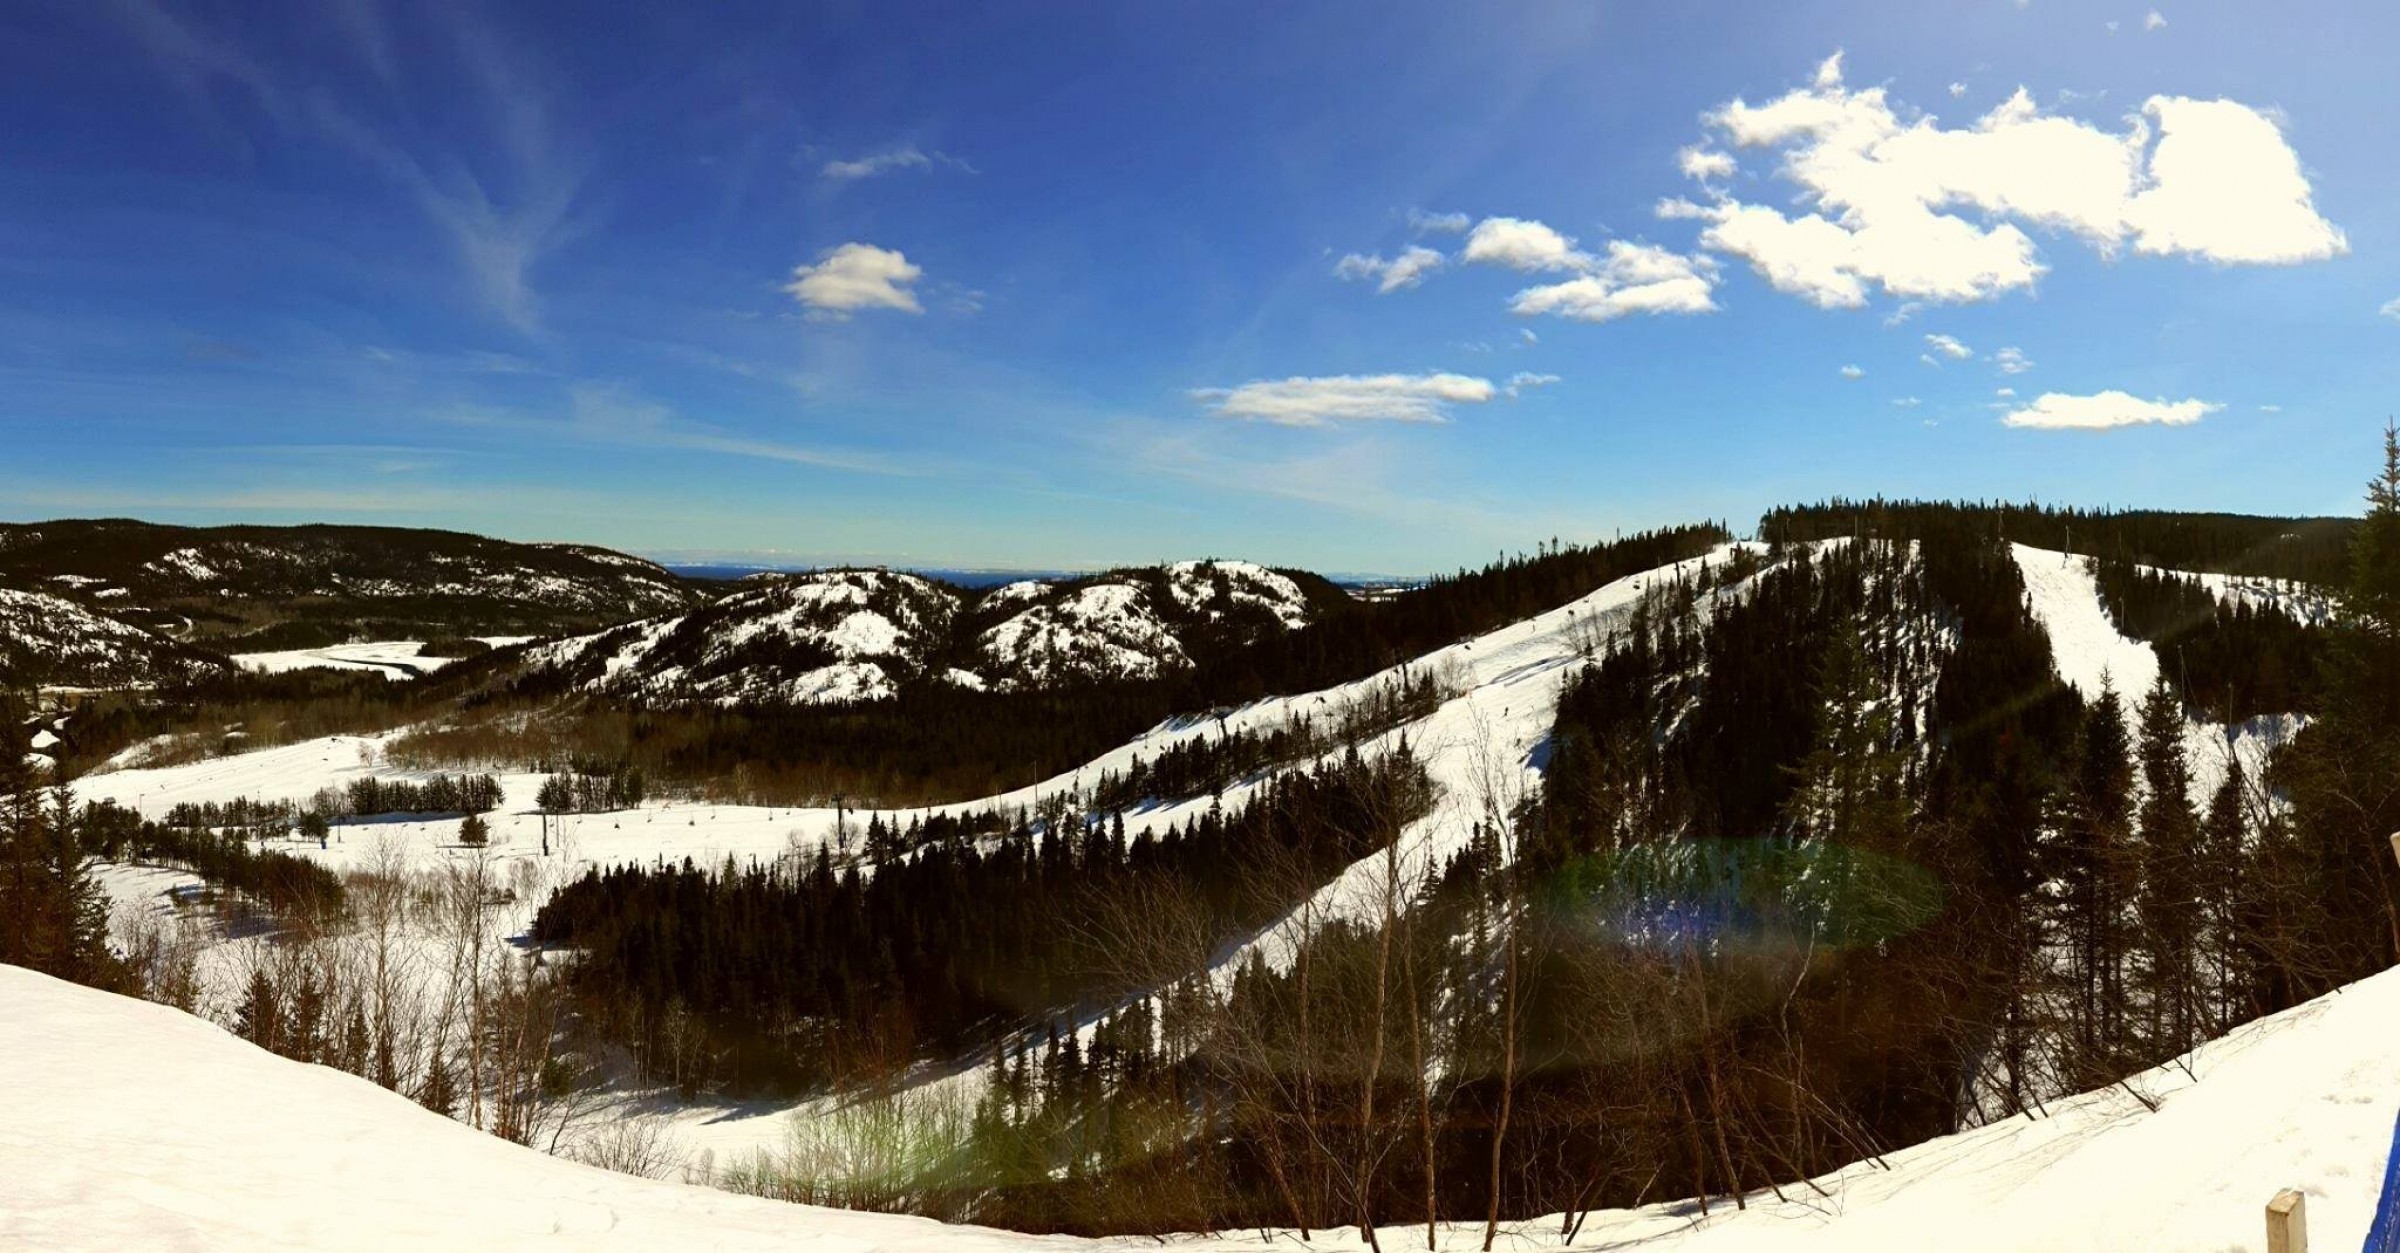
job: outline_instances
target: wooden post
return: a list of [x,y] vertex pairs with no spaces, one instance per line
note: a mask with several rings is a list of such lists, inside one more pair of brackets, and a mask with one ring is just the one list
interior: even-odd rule
[[2284,1189],[2266,1206],[2267,1253],[2307,1253],[2307,1240],[2304,1195],[2296,1189]]

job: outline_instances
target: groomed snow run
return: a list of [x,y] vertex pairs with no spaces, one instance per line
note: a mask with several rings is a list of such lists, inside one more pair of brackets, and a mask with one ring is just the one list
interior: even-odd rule
[[[1154,1249],[1150,1240],[1083,1241],[945,1226],[925,1220],[786,1205],[585,1168],[478,1133],[343,1072],[284,1060],[180,1012],[0,965],[0,1073],[9,1076],[8,1116],[0,1121],[0,1247],[55,1250],[456,1248],[938,1250]],[[1591,1214],[1575,1247],[1677,1253],[1779,1253],[1786,1250],[2147,1250],[2218,1253],[2262,1248],[2264,1201],[2286,1186],[2306,1193],[2312,1248],[2356,1249],[2371,1222],[2400,1091],[2400,970],[2243,1028],[2127,1085],[2160,1104],[2152,1113],[2126,1088],[2058,1101],[2044,1119],[2017,1118],[1888,1155],[1889,1169],[1860,1163],[1818,1181],[1828,1195],[1786,1184],[1787,1202],[1759,1192],[1741,1212],[1720,1201],[1704,1219],[1689,1202]],[[1356,1249],[1355,1233],[1327,1232],[1310,1244],[1237,1232],[1172,1242],[1195,1250]],[[1511,1224],[1500,1248],[1557,1247],[1554,1217]],[[1381,1233],[1385,1249],[1422,1248],[1422,1227],[1394,1226]],[[1465,1225],[1442,1231],[1444,1249],[1476,1248],[1481,1231]]]

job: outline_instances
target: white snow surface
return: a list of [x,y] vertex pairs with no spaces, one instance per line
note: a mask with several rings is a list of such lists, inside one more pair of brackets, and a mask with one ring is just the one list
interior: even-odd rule
[[1023,1250],[1062,1246],[1060,1241],[942,1226],[926,1220],[810,1209],[601,1171],[521,1148],[436,1115],[352,1075],[278,1058],[172,1009],[92,991],[13,967],[0,967],[0,1062],[10,1073],[10,1117],[0,1121],[0,1248],[58,1250],[592,1249],[797,1249],[844,1253],[878,1250]]
[[[0,1247],[54,1250],[183,1249],[795,1249],[896,1253],[1157,1248],[1150,1240],[1087,1241],[939,1225],[922,1219],[792,1206],[577,1166],[466,1128],[349,1074],[278,1058],[174,1010],[0,966],[0,1072],[10,1076],[9,1117],[0,1120]],[[1861,1162],[1817,1180],[1828,1196],[1786,1183],[1784,1201],[1756,1192],[1740,1212],[1720,1200],[1704,1218],[1687,1201],[1590,1215],[1575,1247],[1693,1253],[2054,1250],[2207,1253],[2263,1248],[2263,1203],[2285,1186],[2305,1192],[2313,1248],[2355,1249],[2372,1219],[2400,1089],[2400,975],[2392,971],[2237,1031],[2127,1085],[2160,1103],[2156,1113],[2115,1087],[2054,1103],[2047,1118],[2009,1120],[1886,1155],[1889,1170]],[[1302,1247],[1287,1234],[1231,1232],[1168,1242],[1200,1250],[1357,1249],[1355,1232],[1333,1231]],[[1557,1248],[1557,1218],[1509,1224],[1501,1248]],[[1384,1248],[1423,1247],[1423,1228],[1397,1225],[1380,1232]],[[1443,1249],[1477,1248],[1480,1229],[1460,1224],[1440,1231]]]
[[233,654],[231,660],[245,669],[270,674],[310,668],[381,671],[388,679],[403,680],[434,671],[456,659],[419,655],[422,641],[404,640],[348,643],[317,648]]
[[[2140,704],[2160,674],[2161,662],[2151,643],[2121,634],[2103,604],[2088,558],[2022,545],[2012,545],[2034,614],[2051,637],[2054,665],[2061,677],[2088,701],[2112,684],[2121,700],[2128,736],[2138,743]],[[2273,750],[2297,734],[2306,721],[2295,715],[2258,717],[2232,726],[2187,719],[2183,741],[2192,766],[2192,800],[2204,806],[2227,774],[2230,762],[2239,761],[2248,779],[2259,779]]]

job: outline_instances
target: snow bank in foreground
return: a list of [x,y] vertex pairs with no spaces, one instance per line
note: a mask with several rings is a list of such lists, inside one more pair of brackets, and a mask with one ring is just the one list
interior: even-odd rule
[[62,983],[15,967],[0,967],[0,1072],[8,1076],[7,1118],[0,1118],[0,1249],[626,1249],[986,1250],[1055,1248],[1061,1241],[943,1226],[926,1220],[810,1209],[615,1174],[542,1155],[443,1119],[352,1075],[277,1058],[178,1011]]
[[[511,1145],[431,1114],[358,1078],[273,1057],[187,1015],[0,965],[0,1073],[9,1077],[8,1116],[0,1121],[0,1248],[578,1248],[607,1249],[1025,1250],[1157,1247],[1148,1241],[1090,1242],[943,1226],[923,1220],[791,1206],[601,1172]],[[1756,1195],[1745,1213],[1720,1205],[1705,1221],[1687,1204],[1593,1214],[1577,1246],[1716,1253],[1776,1250],[2237,1250],[2263,1247],[2262,1205],[2285,1185],[2306,1191],[2314,1248],[2357,1248],[2370,1222],[2400,1090],[2400,970],[2243,1029],[2192,1056],[2197,1083],[2172,1066],[2133,1084],[2162,1105],[2155,1114],[2120,1089],[2057,1102],[2044,1120],[2015,1119],[1889,1155],[1890,1170],[1856,1165],[1822,1182],[1831,1198],[1787,1185],[1788,1203]],[[1555,1246],[1556,1219],[1518,1225],[1504,1248]],[[1183,1243],[1205,1250],[1257,1249],[1255,1237],[1239,1233]],[[1422,1228],[1385,1231],[1385,1248],[1422,1247]],[[1444,1248],[1474,1248],[1479,1230],[1445,1230]],[[1355,1249],[1354,1233],[1320,1233],[1315,1248]]]

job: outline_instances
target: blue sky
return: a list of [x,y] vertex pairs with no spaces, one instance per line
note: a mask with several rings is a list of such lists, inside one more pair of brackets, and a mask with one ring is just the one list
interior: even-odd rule
[[610,6],[32,0],[0,23],[0,517],[124,514],[180,522],[351,520],[599,542],[651,554],[1054,568],[1221,554],[1348,572],[1440,570],[1558,538],[1717,516],[1743,529],[1771,503],[1871,492],[2273,512],[2353,512],[2399,379],[2400,183],[2388,137],[2400,12],[2376,3],[1505,3]]

